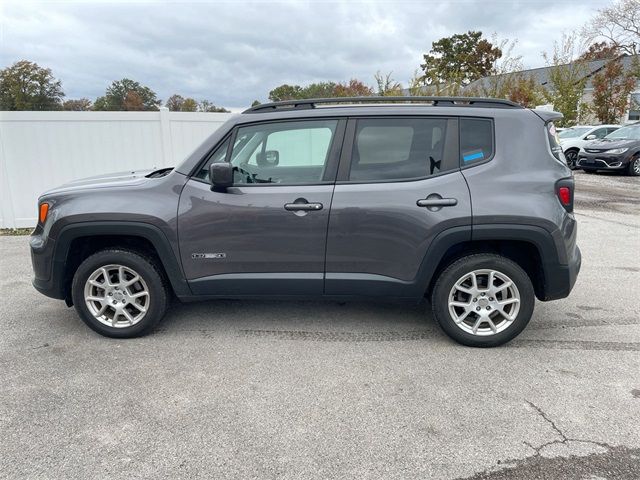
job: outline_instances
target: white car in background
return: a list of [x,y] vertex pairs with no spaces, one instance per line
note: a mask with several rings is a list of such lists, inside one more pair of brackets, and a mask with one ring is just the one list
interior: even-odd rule
[[620,125],[601,125],[597,126],[579,125],[564,130],[559,133],[559,142],[562,148],[567,161],[567,165],[572,169],[576,169],[576,163],[580,149],[586,146],[591,141],[601,139],[620,128]]

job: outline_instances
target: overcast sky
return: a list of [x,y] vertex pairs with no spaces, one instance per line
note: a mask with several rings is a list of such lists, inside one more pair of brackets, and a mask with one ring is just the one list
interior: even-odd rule
[[519,39],[514,53],[522,55],[526,67],[544,66],[541,51],[550,49],[563,32],[579,28],[599,9],[612,3],[604,0],[537,0],[341,1],[274,2],[210,1],[173,2],[153,1],[136,2],[122,1],[101,2],[1,0],[0,66],[5,67],[20,59],[27,59],[52,69],[55,76],[61,80],[68,98],[86,97],[92,99],[102,94],[111,81],[127,77],[151,87],[163,101],[173,93],[210,100],[219,105],[235,108],[247,106],[255,99],[266,101],[270,89],[283,83],[303,84],[319,81],[341,81],[356,77],[371,85],[375,71],[392,72],[395,79],[406,84],[435,39],[470,30],[482,30],[489,38],[494,31],[500,38]]

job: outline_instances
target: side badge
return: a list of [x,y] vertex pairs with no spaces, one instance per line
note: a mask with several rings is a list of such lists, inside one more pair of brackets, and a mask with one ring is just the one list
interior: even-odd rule
[[200,259],[222,259],[226,258],[226,253],[192,253],[191,258],[195,260]]

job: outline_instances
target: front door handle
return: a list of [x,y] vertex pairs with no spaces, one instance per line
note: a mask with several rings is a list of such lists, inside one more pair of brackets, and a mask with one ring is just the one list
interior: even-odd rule
[[418,207],[436,207],[453,206],[457,205],[457,199],[453,198],[427,198],[425,199],[420,199],[416,202]]
[[284,209],[288,211],[317,211],[322,210],[324,204],[320,203],[288,203],[284,205]]

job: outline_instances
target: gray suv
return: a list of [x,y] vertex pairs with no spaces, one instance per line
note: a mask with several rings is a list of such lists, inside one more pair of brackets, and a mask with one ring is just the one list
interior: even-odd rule
[[74,306],[85,323],[96,332],[111,337],[133,337],[149,333],[161,320],[172,296],[185,301],[225,298],[394,298],[416,302],[430,298],[435,320],[450,337],[465,345],[483,347],[498,346],[516,337],[530,321],[536,297],[543,302],[568,296],[581,266],[573,210],[574,181],[557,141],[553,121],[562,117],[556,112],[530,110],[505,100],[447,97],[389,97],[290,101],[256,106],[231,118],[176,168],[91,178],[71,183],[43,194],[39,200],[39,222],[30,240],[36,290]]

